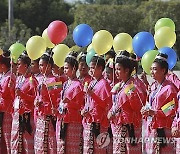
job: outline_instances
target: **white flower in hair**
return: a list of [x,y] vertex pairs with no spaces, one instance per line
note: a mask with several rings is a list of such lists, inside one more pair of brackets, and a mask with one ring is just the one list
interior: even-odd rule
[[159,59],[167,62],[167,58],[160,56],[162,55],[157,55],[155,58],[155,59]]
[[49,57],[50,55],[48,52],[44,52],[43,55],[45,55]]

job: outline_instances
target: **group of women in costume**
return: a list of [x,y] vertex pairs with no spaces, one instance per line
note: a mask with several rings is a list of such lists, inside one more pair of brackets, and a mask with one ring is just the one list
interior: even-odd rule
[[[168,71],[167,55],[158,53],[151,67],[151,75],[154,79],[154,83],[148,83],[144,74],[140,79],[137,75],[138,67],[138,62],[135,55],[131,54],[126,51],[122,51],[115,57],[114,53],[111,51],[106,54],[106,57],[112,56],[108,61],[104,60],[104,57],[96,56],[92,57],[89,67],[86,63],[86,55],[82,54],[77,60],[77,53],[73,52],[67,56],[64,62],[64,67],[60,68],[54,64],[51,52],[46,52],[37,60],[30,60],[25,52],[19,58],[16,64],[11,61],[8,52],[4,52],[0,59],[0,154],[14,154],[18,153],[37,154],[81,154],[91,154],[96,153],[100,154],[143,153],[151,154],[156,153],[180,153],[180,141],[179,136],[180,120],[178,104],[180,101],[180,80],[176,75]],[[142,127],[144,131],[142,136]]]

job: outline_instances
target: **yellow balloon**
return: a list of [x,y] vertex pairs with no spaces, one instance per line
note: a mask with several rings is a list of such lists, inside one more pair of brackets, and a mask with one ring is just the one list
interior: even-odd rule
[[67,45],[63,44],[58,44],[60,45],[55,46],[52,51],[54,52],[53,57],[54,62],[57,66],[61,67],[64,66],[64,62],[66,57],[70,51],[69,47]]
[[119,33],[121,34],[117,34],[114,39],[113,42],[113,47],[115,51],[116,52],[120,50],[125,50],[129,52],[130,53],[131,53],[133,49],[132,44],[132,37],[127,33]]
[[49,48],[53,48],[55,46],[50,40],[47,33],[47,28],[43,31],[42,36],[44,39],[46,43],[46,46]]
[[105,30],[101,30],[97,32],[96,32],[92,39],[92,46],[94,50],[95,50],[98,55],[102,55],[109,51],[112,47],[113,42],[113,38],[110,32],[109,32]]
[[27,41],[26,46],[27,53],[29,57],[31,60],[35,60],[41,57],[45,51],[46,49],[46,43],[44,39],[42,37],[38,36],[34,36],[32,37]]
[[171,28],[167,27],[163,27],[161,28],[156,31],[154,36],[156,47],[159,49],[163,47],[171,47],[175,44],[176,40],[176,34]]
[[87,52],[91,50],[92,48],[92,42],[87,48]]
[[4,54],[3,53],[3,51],[0,47],[0,55]]

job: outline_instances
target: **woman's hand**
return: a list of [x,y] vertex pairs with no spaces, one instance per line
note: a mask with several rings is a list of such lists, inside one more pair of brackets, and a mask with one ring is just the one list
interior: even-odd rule
[[111,120],[113,116],[112,111],[109,111],[107,115],[107,117],[110,121]]
[[93,93],[93,89],[92,91],[89,87],[86,92],[87,94],[91,96],[94,92]]
[[177,127],[173,127],[171,130],[172,136],[175,137],[179,137],[179,131]]
[[62,103],[66,104],[67,102],[67,104],[71,101],[67,98],[64,98],[62,101]]
[[149,116],[154,116],[156,113],[156,111],[149,109],[142,108],[141,110],[141,114],[142,114],[144,118],[145,116],[145,118]]
[[81,113],[82,116],[86,116],[88,112],[87,109],[83,109],[82,108]]
[[20,88],[17,88],[15,92],[16,92],[16,96],[21,96],[22,92],[21,92]]

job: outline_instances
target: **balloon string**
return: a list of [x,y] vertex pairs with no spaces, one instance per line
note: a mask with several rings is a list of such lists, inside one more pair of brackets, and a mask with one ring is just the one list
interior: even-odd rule
[[113,63],[113,88],[115,84],[115,73],[114,62]]

